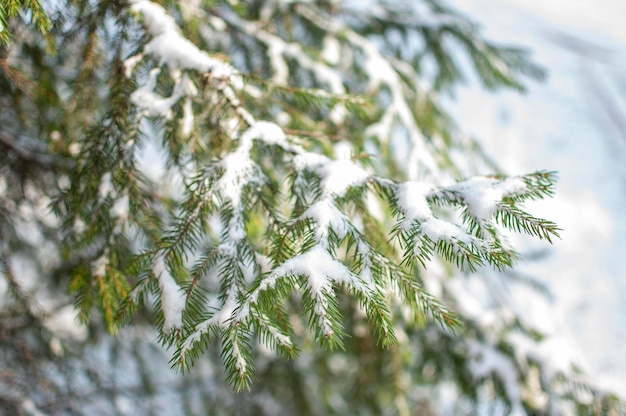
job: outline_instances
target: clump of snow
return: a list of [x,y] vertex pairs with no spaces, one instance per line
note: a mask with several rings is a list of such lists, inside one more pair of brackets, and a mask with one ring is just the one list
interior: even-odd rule
[[305,253],[292,258],[288,260],[280,266],[262,282],[256,293],[261,290],[274,286],[278,278],[288,276],[306,276],[306,285],[315,301],[314,312],[318,316],[320,325],[323,329],[324,333],[329,336],[333,334],[330,322],[326,316],[328,305],[327,295],[332,292],[332,283],[334,282],[350,284],[354,282],[355,278],[348,268],[340,262],[332,257],[328,251],[321,245],[317,245]]
[[112,218],[117,218],[121,220],[125,220],[128,216],[129,206],[129,196],[126,192],[123,196],[116,200],[112,207],[111,206],[110,213]]
[[190,97],[186,97],[183,106],[183,116],[181,122],[181,135],[184,137],[189,137],[193,131],[194,117],[192,106],[192,101]]
[[303,152],[294,157],[293,162],[294,166],[297,171],[302,171],[305,169],[314,169],[319,166],[324,164],[330,162],[331,159],[323,155],[317,153],[311,152]]
[[251,125],[242,135],[239,140],[239,146],[232,152],[226,155],[218,164],[224,171],[221,177],[214,185],[214,189],[227,201],[232,205],[233,213],[228,225],[228,238],[237,242],[245,238],[245,229],[243,219],[243,208],[241,202],[243,187],[250,183],[260,183],[264,181],[261,171],[251,158],[249,153],[252,148],[254,140],[260,140],[271,145],[283,145],[286,141],[286,136],[280,127],[274,123],[259,121]]
[[106,253],[99,257],[93,262],[91,266],[92,275],[101,277],[106,275],[106,267],[108,266],[109,262],[108,255],[107,257]]
[[342,159],[347,160],[351,159],[354,149],[353,145],[347,140],[341,140],[333,145],[333,152],[337,159]]
[[236,360],[235,363],[235,369],[240,372],[245,372],[247,367],[246,361],[241,353],[239,346],[239,344],[236,339],[233,339],[232,346],[232,353]]
[[157,83],[157,78],[160,72],[160,68],[153,68],[150,72],[148,81],[132,93],[130,97],[130,101],[144,112],[147,116],[161,116],[167,119],[172,118],[172,106],[182,97],[183,93],[181,83],[177,83],[171,96],[166,98],[158,94],[153,91]]
[[21,401],[20,406],[21,404],[21,410],[26,414],[34,416],[44,416],[45,414],[44,412],[40,410],[34,402],[29,398],[25,398]]
[[[275,269],[271,274],[262,281],[256,292],[268,289],[273,287],[278,279],[287,276],[301,275],[307,277],[307,285],[315,295],[330,291],[331,286],[333,281],[340,283],[351,283],[354,279],[353,275],[347,267],[337,260],[333,258],[327,250],[321,245],[317,245],[307,252],[294,257],[288,260],[280,266]],[[256,299],[251,297],[251,303],[255,303]]]
[[[430,184],[418,181],[411,181],[396,185],[395,194],[397,206],[405,216],[402,226],[405,230],[411,227],[412,223],[416,221],[420,223],[419,231],[434,242],[445,241],[452,242],[456,240],[468,245],[472,244],[479,245],[480,241],[466,232],[459,226],[447,221],[440,220],[434,216],[427,200],[430,193],[434,191],[434,187]],[[498,205],[504,197],[516,195],[527,189],[526,184],[519,178],[510,178],[503,180],[498,180],[486,177],[475,177],[448,187],[444,189],[457,194],[467,206],[470,214],[480,221],[489,219],[498,209]]]
[[329,229],[332,229],[340,239],[345,237],[349,231],[348,227],[348,223],[345,215],[341,212],[330,198],[324,198],[312,205],[301,215],[301,219],[309,218],[314,220],[317,224],[316,231],[316,237],[317,241],[321,241],[327,237]]
[[415,181],[403,183],[398,185],[395,193],[398,207],[403,213],[405,217],[404,227],[409,226],[414,221],[424,221],[433,216],[432,212],[426,199],[433,187],[431,184]]
[[489,219],[498,210],[498,205],[505,196],[514,196],[526,190],[527,186],[521,178],[514,177],[501,180],[485,177],[475,177],[446,188],[452,191],[459,193],[464,201],[467,205],[471,215],[480,221]]
[[78,323],[78,313],[73,305],[66,305],[47,316],[43,322],[44,326],[56,336],[62,339],[67,339],[81,342],[86,340],[88,336],[88,331],[87,327]]
[[287,45],[278,37],[273,37],[267,36],[267,54],[272,67],[272,82],[273,82],[279,85],[287,85],[289,77],[289,68],[283,56]]
[[114,191],[112,180],[112,176],[111,172],[106,172],[101,178],[100,182],[99,187],[98,193],[100,201],[104,200],[106,197]]
[[294,158],[294,166],[298,170],[310,169],[319,175],[321,179],[322,195],[326,197],[333,195],[339,197],[344,196],[350,186],[360,186],[370,178],[371,174],[366,170],[351,160],[341,159],[337,160],[333,160],[325,156],[310,152],[303,152]]
[[419,231],[427,236],[432,241],[436,243],[440,241],[454,242],[455,239],[466,244],[469,245],[478,241],[458,226],[449,222],[432,217],[431,217],[420,225]]
[[285,134],[280,126],[272,122],[262,121],[257,121],[247,129],[240,140],[243,142],[247,142],[255,139],[260,140],[269,145],[283,145],[286,140]]
[[157,256],[154,261],[153,266],[154,274],[158,281],[161,292],[161,305],[164,316],[164,322],[163,331],[167,333],[175,329],[181,328],[182,324],[182,314],[185,308],[186,300],[186,296],[167,269],[165,262],[162,256]]
[[336,37],[330,36],[326,36],[323,41],[323,48],[321,54],[323,59],[327,62],[332,65],[338,64],[341,56],[341,46],[339,42]]
[[81,147],[79,143],[77,142],[73,142],[68,146],[68,150],[71,156],[74,157],[78,156],[79,155],[81,151]]
[[87,226],[83,220],[79,217],[74,218],[73,227],[74,232],[78,235],[82,234],[87,228]]
[[215,184],[215,189],[223,197],[231,202],[232,206],[236,209],[240,204],[243,185],[251,180],[254,175],[254,163],[250,158],[247,149],[238,149],[228,154],[219,162],[219,166],[225,171],[220,178]]
[[[228,78],[235,73],[234,68],[222,61],[211,57],[182,36],[173,18],[160,6],[148,0],[133,0],[131,10],[143,15],[146,32],[154,38],[144,47],[144,54],[150,54],[156,57],[161,65],[167,64],[171,70],[184,69],[189,69],[212,73],[215,78]],[[128,65],[137,62],[129,61]]]
[[144,56],[144,54],[137,54],[126,59],[123,64],[126,78],[130,78],[135,67],[142,60]]
[[260,140],[268,144],[277,145],[283,144],[286,140],[285,134],[279,126],[274,123],[268,122],[260,121],[255,123],[243,133],[239,141],[239,145],[237,149],[227,155],[219,162],[219,166],[224,169],[223,176],[215,183],[215,189],[224,197],[231,202],[234,209],[240,206],[241,194],[243,185],[252,181],[262,181],[255,164],[250,158],[249,153],[255,139]]
[[173,19],[168,15],[162,7],[150,1],[142,0],[132,1],[131,10],[142,13],[145,21],[146,29],[151,36],[157,36],[168,32],[177,31],[177,26]]

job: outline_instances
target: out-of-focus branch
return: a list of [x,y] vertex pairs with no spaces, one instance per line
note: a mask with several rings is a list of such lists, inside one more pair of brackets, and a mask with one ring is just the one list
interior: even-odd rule
[[6,132],[0,130],[0,147],[5,149],[7,152],[11,152],[20,159],[27,162],[35,164],[45,169],[64,170],[69,170],[75,167],[75,162],[68,158],[64,158],[56,157],[50,154],[44,153],[44,149],[36,149],[44,147],[43,144],[30,139],[24,138],[18,139]]

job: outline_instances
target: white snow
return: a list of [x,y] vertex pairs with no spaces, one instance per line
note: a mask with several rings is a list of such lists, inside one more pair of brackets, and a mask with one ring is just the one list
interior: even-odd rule
[[172,118],[172,106],[182,97],[183,93],[181,83],[177,83],[171,96],[166,98],[158,94],[153,91],[157,83],[157,78],[160,72],[160,68],[155,68],[150,71],[149,78],[147,82],[132,93],[130,97],[130,101],[144,112],[147,116],[161,116],[167,119]]
[[158,255],[153,262],[153,268],[154,274],[158,281],[161,292],[161,305],[164,316],[164,322],[163,331],[167,333],[182,327],[182,314],[185,308],[186,300],[186,296],[167,269],[165,262],[162,255]]
[[21,409],[25,414],[33,416],[45,416],[45,413],[40,410],[33,401],[29,398],[24,398],[20,404],[21,404]]
[[227,201],[232,205],[233,213],[228,225],[228,235],[231,240],[236,241],[245,239],[245,229],[243,221],[241,200],[243,189],[246,184],[263,182],[264,178],[257,166],[252,160],[249,153],[252,148],[254,140],[260,140],[270,145],[286,145],[286,136],[280,127],[274,123],[262,121],[258,121],[251,125],[242,135],[239,140],[239,146],[232,152],[226,155],[218,164],[224,171],[221,177],[214,185],[214,189]]
[[107,267],[109,263],[109,259],[108,258],[107,253],[105,253],[99,257],[91,264],[91,270],[93,275],[101,277],[106,275],[106,267]]
[[228,154],[219,162],[219,166],[224,169],[224,173],[215,184],[215,190],[223,197],[230,202],[235,210],[239,207],[241,200],[241,194],[243,186],[252,179],[254,172],[254,162],[249,158],[248,149],[244,149],[240,148]]
[[322,58],[331,65],[336,65],[339,63],[341,55],[341,46],[339,42],[335,37],[331,36],[325,36],[323,43],[323,48],[321,54]]
[[459,226],[449,222],[432,217],[420,224],[420,232],[427,236],[432,241],[436,243],[440,241],[454,242],[457,240],[468,245],[478,243],[478,240],[473,237],[462,230]]
[[505,197],[510,196],[514,196],[526,190],[527,187],[523,180],[517,177],[513,177],[502,180],[499,180],[487,177],[475,177],[446,188],[459,193],[468,207],[469,211],[477,220],[481,221],[489,219],[497,210],[499,202]]
[[340,197],[344,196],[350,186],[359,186],[366,182],[370,176],[369,172],[351,160],[333,160],[319,166],[315,169],[322,179],[322,185],[323,195],[334,195]]
[[345,237],[349,230],[347,221],[348,221],[344,214],[341,212],[330,198],[324,198],[309,207],[301,216],[300,219],[308,218],[312,219],[317,223],[316,232],[316,236],[317,242],[327,238],[329,229],[332,229],[340,239]]
[[286,48],[286,44],[278,37],[267,37],[267,53],[272,69],[272,82],[273,82],[279,85],[288,85],[289,71],[288,66],[283,57]]
[[78,235],[82,234],[87,228],[87,226],[83,220],[79,217],[74,218],[73,227],[73,231]]
[[271,145],[280,145],[286,143],[286,138],[284,133],[280,127],[274,123],[268,122],[260,121],[255,123],[243,133],[240,139],[238,148],[234,151],[228,154],[219,162],[219,166],[223,168],[224,172],[221,178],[215,183],[215,189],[225,198],[230,201],[235,210],[240,204],[243,185],[251,181],[261,181],[262,179],[255,168],[256,166],[250,158],[249,153],[252,147],[254,139],[260,140]]
[[106,172],[101,178],[98,193],[99,197],[101,203],[106,197],[114,191],[112,180],[112,176],[111,172]]
[[[333,281],[340,283],[351,283],[354,279],[353,275],[347,267],[337,260],[332,257],[322,245],[317,245],[307,252],[294,257],[288,260],[280,266],[274,269],[272,273],[262,281],[257,291],[261,291],[273,287],[278,279],[287,276],[299,275],[307,277],[307,285],[315,295],[330,291],[331,286]],[[251,297],[251,303],[256,303],[255,299]]]
[[6,180],[4,176],[0,176],[0,198],[4,198],[6,195],[7,185]]
[[287,336],[281,333],[277,328],[272,325],[268,323],[265,327],[266,327],[268,331],[269,331],[279,344],[285,346],[289,347],[293,345],[291,339]]
[[[228,78],[235,73],[234,69],[225,62],[211,57],[182,36],[173,18],[160,6],[148,0],[133,0],[131,10],[143,14],[145,31],[154,38],[144,47],[144,54],[152,54],[160,61],[160,65],[167,64],[170,70],[185,69],[197,70],[201,72],[211,72],[215,78]],[[131,61],[126,61],[129,67],[137,58],[130,57]]]
[[76,341],[83,342],[88,338],[88,330],[85,325],[81,325],[78,321],[78,313],[73,305],[67,305],[50,313],[43,321],[43,325],[57,337]]
[[[213,58],[182,36],[174,19],[160,6],[148,0],[131,0],[131,10],[142,15],[145,30],[152,38],[145,46],[141,53],[127,58],[124,63],[126,77],[130,77],[135,66],[147,55],[153,56],[158,62],[158,66],[151,70],[147,82],[132,93],[130,98],[132,103],[142,110],[143,114],[154,117],[159,116],[168,119],[172,118],[172,108],[181,98],[185,97],[181,122],[181,133],[182,137],[187,137],[193,132],[194,117],[191,98],[197,94],[197,88],[182,70],[194,70],[204,73],[210,73],[213,79],[228,81],[228,88],[224,88],[222,92],[237,100],[231,88],[240,89],[244,87],[239,73],[230,65],[222,60]],[[164,97],[154,92],[161,66],[168,66],[170,76],[175,84],[172,93],[169,97]]]
[[257,121],[247,129],[240,140],[243,142],[247,142],[256,139],[260,140],[269,145],[284,145],[286,141],[286,137],[281,127],[276,124],[276,123],[264,121]]
[[340,140],[333,145],[333,152],[336,159],[350,160],[354,152],[354,146],[347,140]]
[[129,204],[129,196],[126,192],[122,197],[118,198],[113,205],[110,210],[110,214],[112,218],[117,218],[121,220],[124,220],[128,218]]
[[194,116],[192,106],[192,101],[190,97],[186,97],[183,106],[183,116],[181,122],[181,134],[184,138],[190,136],[193,130],[194,120]]
[[426,198],[433,188],[431,184],[415,181],[403,183],[398,185],[395,193],[398,206],[402,211],[405,217],[404,227],[410,226],[413,221],[425,221],[433,215]]
[[301,171],[308,168],[313,170],[317,167],[324,164],[329,162],[331,159],[321,154],[310,152],[304,151],[294,157],[293,162],[294,166],[296,170]]
[[123,64],[124,68],[125,77],[130,78],[132,74],[132,72],[138,63],[143,59],[144,55],[144,54],[141,53],[130,57],[125,60]]
[[79,143],[77,142],[73,142],[68,146],[68,150],[71,156],[75,157],[78,156],[81,151],[81,147]]
[[236,362],[235,367],[237,371],[242,372],[246,371],[247,366],[244,358],[243,357],[239,348],[239,344],[237,340],[233,338],[232,343],[232,353],[235,358],[236,358]]

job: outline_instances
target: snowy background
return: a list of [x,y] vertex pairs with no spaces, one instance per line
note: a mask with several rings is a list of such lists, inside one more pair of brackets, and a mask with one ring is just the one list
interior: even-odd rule
[[626,15],[626,3],[622,0],[599,0],[594,2],[579,0],[454,0],[449,3],[480,23],[487,38],[501,43],[519,45],[530,49],[536,61],[549,71],[546,83],[532,83],[526,96],[511,92],[488,94],[474,81],[458,90],[447,105],[463,128],[481,139],[487,149],[508,173],[515,174],[541,169],[559,171],[560,180],[556,197],[533,206],[535,215],[556,221],[563,230],[561,240],[555,243],[546,259],[523,265],[521,270],[549,281],[555,296],[558,314],[551,324],[570,338],[569,348],[582,354],[589,370],[600,383],[619,391],[626,392],[626,275],[623,257],[626,247],[626,121],[626,32],[623,19]]

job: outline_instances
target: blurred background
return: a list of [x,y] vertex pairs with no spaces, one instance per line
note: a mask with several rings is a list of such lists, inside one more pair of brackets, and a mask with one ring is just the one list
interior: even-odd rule
[[526,96],[504,91],[486,95],[476,80],[471,80],[445,103],[464,129],[481,140],[487,150],[508,173],[516,174],[538,169],[559,171],[560,181],[555,199],[538,202],[532,209],[536,214],[556,221],[563,230],[562,239],[546,249],[544,259],[520,264],[521,271],[549,281],[559,317],[552,324],[571,339],[571,348],[578,351],[599,383],[626,392],[626,274],[623,256],[626,251],[626,58],[626,2],[618,0],[600,0],[593,2],[577,0],[454,0],[449,3],[480,23],[487,38],[504,43],[520,45],[531,50],[535,59],[548,70],[548,79],[543,83],[530,84]]

